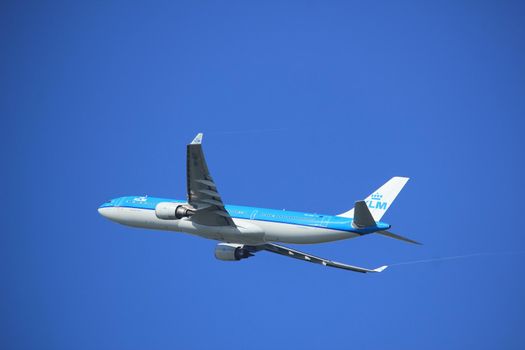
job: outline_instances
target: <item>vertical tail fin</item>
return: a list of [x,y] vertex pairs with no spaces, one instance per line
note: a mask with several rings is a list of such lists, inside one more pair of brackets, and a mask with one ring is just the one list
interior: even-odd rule
[[[406,177],[394,177],[366,198],[365,201],[372,216],[375,221],[379,221],[386,212],[409,179]],[[343,217],[354,217],[354,207],[352,209],[344,213],[337,215]]]

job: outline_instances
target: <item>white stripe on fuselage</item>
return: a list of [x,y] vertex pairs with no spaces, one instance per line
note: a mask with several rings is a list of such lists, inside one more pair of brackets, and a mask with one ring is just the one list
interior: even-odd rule
[[200,236],[205,238],[227,242],[250,244],[261,244],[267,242],[276,242],[302,244],[310,244],[327,242],[358,237],[356,233],[317,227],[267,221],[232,218],[237,227],[223,226],[206,226],[193,223],[190,219],[186,218],[179,220],[162,220],[157,218],[154,210],[125,207],[104,207],[99,209],[99,213],[112,221],[129,226],[151,229],[183,232]]

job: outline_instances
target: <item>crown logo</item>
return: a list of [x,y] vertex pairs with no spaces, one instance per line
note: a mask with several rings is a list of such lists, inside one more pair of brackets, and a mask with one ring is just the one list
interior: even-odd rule
[[374,193],[376,194],[372,194],[371,197],[372,200],[380,201],[382,199],[383,195],[378,193]]

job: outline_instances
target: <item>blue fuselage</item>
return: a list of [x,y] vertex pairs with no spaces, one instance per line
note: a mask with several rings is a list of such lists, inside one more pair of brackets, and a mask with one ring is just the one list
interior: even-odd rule
[[[348,218],[344,217],[283,210],[278,210],[245,206],[230,205],[226,205],[225,208],[232,218],[248,220],[294,225],[305,226],[315,228],[323,228],[332,230],[352,232],[360,235],[390,228],[389,224],[382,222],[377,222],[375,226],[363,228],[356,228],[352,226],[352,218]],[[185,203],[187,201],[162,198],[139,196],[127,196],[113,199],[101,205],[100,208],[120,207],[147,210],[155,210],[156,205],[162,202]]]

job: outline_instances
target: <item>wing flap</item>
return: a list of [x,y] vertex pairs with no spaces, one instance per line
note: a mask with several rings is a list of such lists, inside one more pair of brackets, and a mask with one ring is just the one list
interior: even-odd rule
[[213,181],[206,180],[200,179],[196,179],[192,181],[194,181],[198,183],[203,184],[205,185],[216,189],[217,187]]
[[201,193],[215,198],[221,198],[218,192],[210,190],[202,189],[198,191]]

